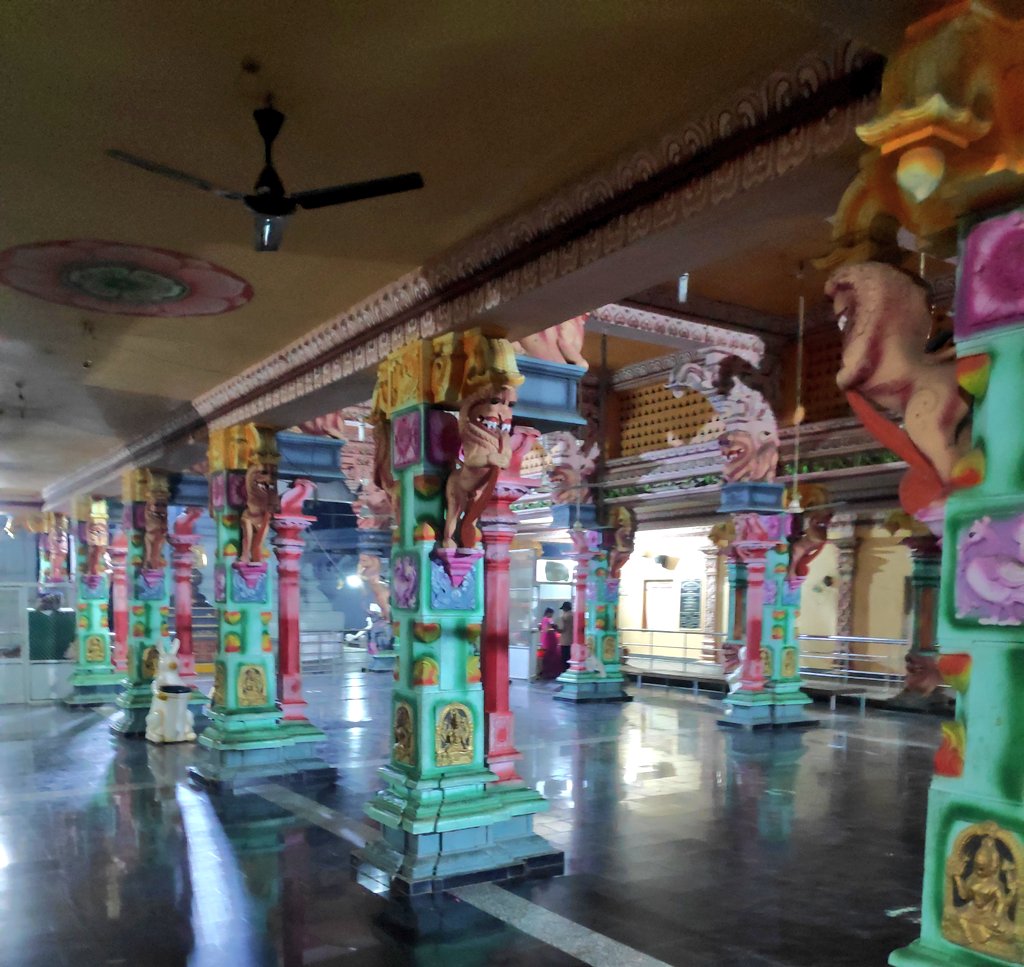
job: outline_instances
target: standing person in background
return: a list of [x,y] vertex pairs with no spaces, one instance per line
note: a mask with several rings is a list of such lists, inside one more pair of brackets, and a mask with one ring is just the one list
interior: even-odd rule
[[540,624],[540,643],[543,650],[541,669],[541,679],[555,679],[561,672],[562,668],[561,655],[559,647],[559,633],[555,626],[554,609],[548,606],[544,612]]
[[565,601],[560,608],[560,613],[557,619],[557,626],[559,634],[561,667],[559,674],[567,669],[569,664],[571,647],[573,639],[573,615],[571,602]]

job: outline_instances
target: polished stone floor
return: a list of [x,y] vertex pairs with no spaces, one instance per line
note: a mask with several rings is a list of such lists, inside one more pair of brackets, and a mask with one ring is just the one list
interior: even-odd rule
[[389,676],[355,673],[306,678],[312,718],[329,732],[325,756],[341,770],[339,786],[317,802],[271,785],[249,800],[250,808],[226,812],[183,781],[193,749],[112,738],[105,724],[111,709],[74,713],[53,707],[4,707],[0,715],[0,965],[7,967],[174,967],[460,965],[685,965],[689,967],[864,967],[885,964],[887,952],[916,937],[926,792],[939,723],[932,718],[891,712],[815,709],[825,726],[809,733],[768,736],[723,732],[716,727],[717,700],[659,688],[643,688],[632,704],[576,706],[552,701],[550,685],[512,686],[523,775],[552,802],[536,829],[566,851],[566,876],[507,887],[472,886],[413,908],[374,894],[350,879],[349,852],[370,831],[360,806],[377,787],[376,768],[386,761]]

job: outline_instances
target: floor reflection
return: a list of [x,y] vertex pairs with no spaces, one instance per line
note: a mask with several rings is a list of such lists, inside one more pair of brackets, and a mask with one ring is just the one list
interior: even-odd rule
[[[513,686],[522,776],[549,798],[550,810],[536,819],[536,830],[566,852],[567,876],[508,887],[539,910],[594,932],[595,951],[607,937],[670,965],[858,965],[884,962],[886,953],[917,934],[911,919],[886,917],[885,910],[913,910],[918,902],[926,793],[937,724],[926,717],[880,713],[830,716],[815,733],[750,734],[717,729],[715,701],[645,688],[631,705],[580,706],[552,702],[549,688]],[[327,732],[326,756],[342,773],[339,784],[316,799],[266,794],[214,800],[183,782],[194,749],[112,738],[101,715],[57,709],[0,710],[0,962],[14,966],[277,967],[388,965],[576,964],[580,959],[454,896],[392,902],[354,883],[350,870],[352,842],[369,833],[361,806],[380,785],[376,771],[387,759],[389,682],[380,676],[318,677],[309,692],[310,714]]]

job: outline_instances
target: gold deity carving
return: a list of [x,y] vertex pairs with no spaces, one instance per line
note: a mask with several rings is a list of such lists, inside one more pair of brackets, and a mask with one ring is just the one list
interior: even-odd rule
[[104,660],[105,654],[104,639],[98,635],[91,635],[86,638],[85,647],[85,658],[87,662],[100,662]]
[[762,666],[763,676],[765,680],[773,678],[773,654],[770,648],[765,647],[762,645],[760,650]]
[[946,864],[942,932],[947,940],[994,957],[1017,963],[1024,962],[1024,939],[1018,919],[1018,875],[1022,862],[1022,848],[1016,836],[993,822],[987,821],[966,827],[957,837]]
[[474,749],[474,737],[472,712],[466,705],[459,703],[451,703],[440,710],[435,731],[435,761],[438,766],[447,766],[468,764],[473,761]]
[[604,662],[611,662],[615,661],[617,654],[617,635],[609,634],[604,636],[602,644],[602,657]]
[[224,664],[218,662],[215,664],[214,677],[214,684],[210,695],[211,705],[221,707],[225,706],[226,690],[226,672]]
[[782,662],[781,673],[783,678],[792,678],[797,676],[797,652],[795,648],[784,648],[782,655]]
[[413,723],[411,706],[404,702],[399,702],[395,707],[393,731],[394,742],[393,747],[393,760],[412,766],[415,748],[415,734]]
[[261,707],[269,704],[265,671],[261,666],[249,664],[240,667],[238,681],[238,704],[242,707]]
[[159,664],[159,650],[154,646],[149,646],[144,650],[142,660],[142,674],[143,678],[151,679],[156,677]]

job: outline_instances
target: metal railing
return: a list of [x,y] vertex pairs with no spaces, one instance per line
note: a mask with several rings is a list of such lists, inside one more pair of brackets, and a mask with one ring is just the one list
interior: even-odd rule
[[300,633],[300,658],[303,674],[328,674],[340,671],[345,665],[363,663],[366,659],[365,645],[361,647],[351,647],[346,642],[345,635],[360,629],[347,629],[339,631],[304,631]]
[[[906,639],[844,635],[823,636],[799,635],[801,677],[810,685],[820,684],[828,689],[841,692],[856,688],[865,690],[875,697],[892,697],[903,690],[905,679],[905,658],[910,642]],[[809,642],[822,642],[828,646],[828,650],[818,651],[808,649]]]
[[724,678],[720,664],[714,660],[714,648],[709,648],[706,640],[724,638],[724,633],[707,633],[695,630],[665,630],[626,628],[619,630],[620,645],[624,650],[623,663],[626,669],[636,675],[637,685],[642,687],[645,672],[649,677],[670,676],[691,677],[696,692],[701,681],[719,681]]
[[[858,636],[830,636],[800,635],[798,639],[800,651],[800,672],[806,683],[836,694],[863,694],[881,698],[893,697],[903,689],[905,677],[905,657],[909,642],[905,639]],[[726,637],[724,632],[707,633],[697,631],[641,629],[620,629],[620,642],[629,654],[623,659],[626,669],[636,674],[638,686],[643,684],[643,677],[691,677],[696,689],[698,680],[710,681],[723,680],[724,672],[709,646],[709,638],[717,642]],[[824,650],[813,650],[814,641],[829,646]]]

